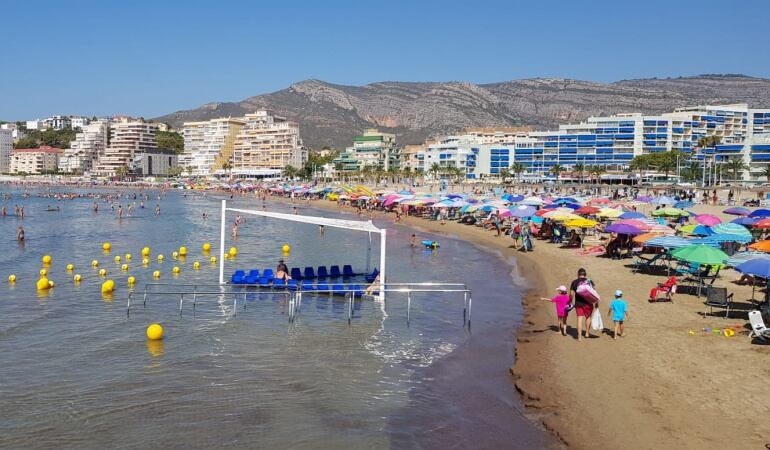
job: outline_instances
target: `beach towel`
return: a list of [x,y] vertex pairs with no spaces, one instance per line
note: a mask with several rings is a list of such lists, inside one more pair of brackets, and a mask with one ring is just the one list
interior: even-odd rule
[[599,308],[594,308],[591,318],[591,326],[592,330],[597,331],[603,330],[603,323],[601,315],[601,313],[599,312]]
[[576,293],[585,301],[593,304],[597,303],[600,299],[598,292],[594,289],[593,285],[588,281],[584,281],[577,286]]

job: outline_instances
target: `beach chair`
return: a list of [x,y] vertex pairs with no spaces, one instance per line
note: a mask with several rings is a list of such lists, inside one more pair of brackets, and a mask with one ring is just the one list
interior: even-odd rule
[[749,335],[750,338],[756,337],[763,341],[770,341],[770,329],[765,326],[760,310],[754,310],[750,311],[748,315],[752,330]]
[[311,291],[315,290],[315,287],[312,281],[307,280],[303,280],[301,286],[303,291]]
[[290,275],[292,279],[299,280],[303,279],[302,278],[302,273],[300,269],[298,268],[292,268],[290,271]]
[[353,273],[352,266],[350,265],[344,265],[343,268],[342,273],[343,277],[345,277],[347,278],[355,276],[354,271]]
[[327,279],[329,276],[326,266],[319,266],[317,272],[317,276],[319,280],[323,279]]
[[379,272],[377,268],[375,268],[372,272],[372,273],[365,276],[365,278],[368,283],[373,283],[376,278],[378,274],[379,276]]
[[331,266],[330,267],[330,278],[337,278],[341,277],[341,273],[338,265],[333,265]]
[[671,277],[664,283],[657,283],[657,286],[650,290],[649,302],[655,302],[660,301],[660,295],[663,294],[664,296],[664,300],[671,302],[673,301],[673,296],[676,292],[677,284],[677,277]]
[[264,269],[263,273],[262,273],[264,278],[266,278],[269,280],[273,280],[274,276],[274,273],[272,269],[266,268],[268,269]]
[[[732,306],[733,293],[727,294],[727,288],[710,286],[706,288],[706,300],[704,304],[709,307],[710,315],[713,315],[713,307],[726,309],[725,318],[729,318],[729,313]],[[704,317],[707,315],[704,312]]]
[[236,270],[231,277],[231,283],[234,284],[243,284],[245,281],[245,275],[246,277],[245,271],[241,270]]
[[304,267],[303,279],[312,279],[316,278],[315,271],[313,267]]

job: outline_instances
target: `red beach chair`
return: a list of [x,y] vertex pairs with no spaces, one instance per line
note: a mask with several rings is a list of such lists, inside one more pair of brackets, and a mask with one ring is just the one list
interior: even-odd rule
[[[669,301],[673,301],[673,296],[676,292],[677,284],[677,278],[672,276],[664,283],[658,283],[656,287],[652,288],[650,291],[649,302],[656,302],[660,300]],[[659,299],[661,294],[665,295],[663,299]]]

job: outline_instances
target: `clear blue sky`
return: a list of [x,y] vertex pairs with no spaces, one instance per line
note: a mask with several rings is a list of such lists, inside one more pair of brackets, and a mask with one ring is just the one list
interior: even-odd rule
[[637,1],[468,1],[212,1],[118,1],[2,1],[0,85],[0,120],[37,118],[57,113],[96,115],[126,114],[152,117],[214,101],[236,101],[254,95],[278,90],[303,79],[316,78],[331,82],[357,85],[386,80],[413,81],[461,80],[480,83],[532,77],[564,77],[598,81],[718,73],[739,73],[770,78],[769,30],[770,0],[716,1],[641,0]]

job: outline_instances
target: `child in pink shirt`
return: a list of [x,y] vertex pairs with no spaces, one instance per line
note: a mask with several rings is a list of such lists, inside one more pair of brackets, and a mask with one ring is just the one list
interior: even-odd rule
[[556,313],[558,320],[559,329],[562,335],[567,336],[567,324],[568,306],[570,302],[566,287],[562,285],[557,288],[558,294],[552,298],[540,298],[544,301],[549,301],[555,304]]

